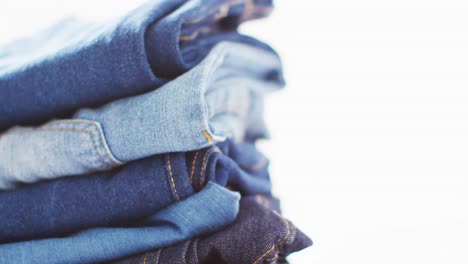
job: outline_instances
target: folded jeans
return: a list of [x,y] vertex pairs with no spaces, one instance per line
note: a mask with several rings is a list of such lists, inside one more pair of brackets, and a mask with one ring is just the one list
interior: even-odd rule
[[22,39],[0,48],[0,131],[15,125],[37,125],[51,118],[62,117],[82,107],[94,107],[117,99],[151,91],[196,65],[216,43],[222,40],[234,41],[269,49],[267,45],[238,33],[237,26],[245,20],[266,16],[271,9],[271,0],[170,0],[148,0],[138,8],[119,18],[102,23],[89,23],[72,20],[63,21],[34,37]]
[[157,155],[133,162],[108,172],[59,179],[26,186],[10,191],[0,192],[0,243],[67,235],[88,228],[102,226],[124,226],[152,214],[201,190],[210,181],[243,194],[269,194],[271,190],[267,159],[250,143],[238,144],[228,140],[212,147],[191,152],[172,153]]
[[240,195],[214,183],[209,183],[202,191],[193,195],[170,206],[145,219],[140,224],[127,227],[103,227],[85,230],[67,237],[36,240],[4,244],[0,244],[0,263],[33,264],[89,263],[93,263],[120,258],[157,247],[168,246],[204,233],[216,231],[229,224],[235,220],[238,210]]
[[303,249],[312,245],[312,241],[291,222],[279,214],[279,202],[272,197],[256,195],[242,197],[238,217],[234,223],[226,228],[210,235],[206,235],[165,248],[159,248],[124,259],[117,261],[109,262],[115,264],[134,264],[157,263],[186,264],[242,264],[283,263],[288,255]]
[[77,112],[72,119],[54,120],[36,128],[26,127],[14,127],[0,135],[0,189],[12,189],[19,183],[29,183],[66,176],[85,174],[94,171],[108,170],[130,161],[161,153],[189,151],[206,147],[229,137],[238,142],[267,136],[267,130],[263,118],[263,100],[265,95],[282,87],[281,76],[281,63],[277,54],[242,44],[224,42],[217,45],[203,61],[193,69],[155,91],[136,96],[118,100],[96,109],[83,109]]

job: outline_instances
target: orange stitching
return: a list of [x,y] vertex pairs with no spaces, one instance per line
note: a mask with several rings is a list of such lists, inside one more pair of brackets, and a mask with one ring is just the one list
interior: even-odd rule
[[293,242],[297,233],[297,228],[294,226],[292,226],[293,230],[293,233],[291,235],[291,241],[289,242]]
[[262,255],[256,260],[252,263],[254,264],[257,264],[260,260],[271,252],[275,247],[275,245],[273,245],[269,250]]
[[147,254],[149,253],[145,253],[143,257],[143,264],[146,264],[147,258]]
[[297,229],[292,223],[292,222],[289,221],[283,217],[280,218],[283,218],[287,223],[291,223],[291,225],[287,225],[292,229],[292,232],[289,240],[291,241],[286,241],[286,244],[289,244],[293,242],[297,233]]
[[264,205],[264,200],[262,196],[258,194],[257,193],[256,198],[257,202],[262,205]]
[[[244,21],[250,18],[255,18],[256,12],[262,11],[266,11],[265,14],[267,14],[273,10],[270,8],[263,8],[265,9],[258,8],[259,10],[254,9],[254,5],[250,6],[246,6],[246,8],[241,16],[242,21]],[[195,31],[194,31],[189,35],[183,35],[179,37],[179,41],[189,41],[195,39],[202,33],[208,33],[212,31],[213,30],[209,27],[202,27]],[[224,6],[219,7],[220,13],[216,14],[213,21],[216,21],[226,17],[229,11],[229,6],[224,7]],[[197,21],[191,22],[187,22],[184,24],[191,24],[196,23],[201,21],[204,17],[200,17]]]
[[[287,234],[285,236],[281,241],[288,240],[286,239],[289,237],[290,233],[290,227],[288,221],[281,216],[277,211],[273,210],[273,213],[277,215],[282,221],[284,223],[287,230]],[[286,241],[286,245],[287,244],[289,243]]]
[[211,148],[206,151],[202,161],[202,166],[200,172],[200,188],[202,188],[203,180],[204,176],[203,178],[203,173],[205,170],[205,162],[208,155],[208,153],[210,153],[212,149]]
[[116,161],[116,160],[110,152],[109,152],[107,143],[104,140],[104,136],[101,132],[100,134],[101,131],[96,123],[92,123],[96,128],[98,131],[99,136],[102,146],[103,147],[105,152],[110,160]]
[[194,171],[195,164],[199,154],[199,152],[198,150],[195,154],[192,164],[190,176],[190,182],[193,183],[193,179]]
[[272,208],[271,207],[270,205],[270,201],[261,195],[259,194],[257,194],[256,197],[257,202],[264,207],[268,209]]
[[215,15],[214,19],[209,22],[218,20],[222,18],[227,17],[230,8],[234,5],[240,4],[244,3],[244,10],[240,17],[242,21],[252,18],[256,18],[255,15],[268,15],[273,9],[272,7],[268,7],[258,6],[255,5],[252,0],[242,0],[238,1],[233,1],[230,3],[223,4],[214,8],[210,9],[209,11],[205,12],[205,15],[198,17],[188,21],[184,22],[184,24],[193,24],[198,23],[209,16],[217,12],[219,13]]
[[85,124],[94,126],[97,129],[101,143],[105,152],[110,160],[117,163],[122,164],[121,162],[115,159],[113,155],[109,152],[107,143],[106,143],[104,139],[104,135],[101,133],[101,129],[99,129],[99,124],[98,126],[95,122],[86,120],[56,120],[58,121],[53,121],[48,125],[55,125],[53,124],[60,125],[60,123],[68,123]]
[[[274,249],[276,248],[277,252],[275,255],[276,258],[277,253],[278,255],[279,249],[279,245],[278,247],[279,242],[281,242],[285,240],[289,237],[290,231],[290,226],[287,220],[284,219],[277,211],[273,210],[272,212],[279,217],[285,226],[287,230],[287,232],[286,234],[281,240],[277,241],[276,242],[270,249],[256,260],[253,264],[256,264],[264,257]],[[270,260],[274,260],[275,258],[266,259],[269,261]],[[285,244],[289,244],[287,240]]]
[[83,133],[88,135],[91,139],[94,149],[102,163],[108,168],[112,168],[118,166],[115,164],[108,164],[108,163],[102,156],[98,150],[98,148],[95,141],[93,137],[93,133],[89,131],[76,129],[66,128],[39,128],[39,130],[48,131],[61,131],[70,132]]
[[265,260],[270,262],[278,259],[279,257],[276,253],[275,256],[272,258],[265,259]]
[[203,21],[204,18],[208,18],[210,16],[214,14],[214,19],[209,20],[209,22],[216,21],[222,18],[227,17],[229,10],[232,5],[232,4],[236,4],[238,3],[227,3],[219,6],[208,11],[209,12],[204,12],[204,15],[191,20],[184,23],[185,24],[194,24]]
[[168,158],[167,162],[170,175],[170,179],[172,183],[172,187],[174,191],[176,197],[175,197],[178,202],[180,199],[180,198],[176,189],[175,182],[173,176],[172,169],[170,161],[170,157],[169,155],[167,156]]
[[206,138],[208,141],[208,143],[212,144],[213,142],[211,137],[209,133],[205,130],[203,130],[203,134]]
[[184,23],[185,24],[192,24],[197,23],[201,21],[208,16],[211,15],[217,11],[219,10],[217,9],[227,8],[231,7],[233,5],[239,4],[243,2],[243,0],[238,0],[240,1],[234,1],[223,4],[219,6],[217,6],[211,9],[206,12],[203,13],[206,13],[202,16],[191,20]]
[[196,38],[202,33],[207,33],[211,32],[211,29],[207,27],[203,27],[196,31],[195,31],[189,35],[184,35],[179,37],[179,40],[182,41],[188,41],[192,40]]

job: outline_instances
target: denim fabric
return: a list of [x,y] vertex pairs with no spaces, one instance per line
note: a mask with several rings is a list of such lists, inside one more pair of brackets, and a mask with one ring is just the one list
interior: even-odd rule
[[[18,124],[24,125],[37,124],[51,118],[64,115],[81,107],[95,106],[121,98],[149,91],[160,86],[168,80],[180,74],[200,61],[208,52],[210,47],[221,39],[215,36],[228,34],[231,41],[243,42],[269,49],[266,45],[237,33],[236,28],[241,21],[267,15],[271,7],[271,0],[170,0],[149,0],[140,7],[117,19],[103,23],[86,23],[70,20],[62,22],[48,30],[28,39],[22,39],[4,47],[0,47],[0,131]],[[210,39],[208,46],[205,39]]]
[[32,264],[55,263],[94,263],[100,261],[110,260],[127,256],[157,247],[168,246],[204,233],[216,231],[235,220],[238,211],[240,195],[227,190],[223,187],[210,182],[202,191],[166,208],[146,219],[139,225],[131,227],[105,227],[86,230],[68,237],[27,241],[0,245],[0,263]]
[[282,87],[281,70],[281,62],[276,54],[242,44],[226,42],[217,45],[205,59],[196,67],[157,90],[142,95],[121,99],[96,109],[83,109],[76,113],[73,119],[51,121],[37,128],[15,127],[0,135],[0,189],[13,188],[17,182],[29,183],[69,175],[76,175],[113,168],[126,162],[161,153],[187,151],[203,148],[230,137],[238,142],[249,139],[267,136],[267,131],[263,118],[263,99],[266,94]]
[[178,264],[199,264],[203,263],[232,264],[286,263],[286,257],[290,254],[296,252],[312,245],[312,241],[289,221],[284,218],[278,213],[279,207],[278,201],[273,198],[257,195],[242,198],[238,218],[232,225],[216,233],[195,239],[165,248],[158,249],[111,263],[118,264],[143,264],[148,263],[161,264],[165,263]]
[[120,226],[128,224],[150,215],[165,207],[193,194],[211,181],[244,194],[269,194],[271,189],[266,160],[250,143],[236,144],[229,140],[212,147],[192,152],[163,154],[135,161],[109,172],[64,178],[22,187],[12,191],[0,192],[0,243],[65,235],[87,228],[101,226]]
[[249,37],[240,35],[236,31],[239,24],[243,21],[267,16],[272,10],[272,0],[192,0],[170,14],[154,25],[149,28],[147,39],[149,61],[155,71],[164,76],[174,76],[174,73],[179,73],[192,67],[204,57],[211,47],[220,41],[227,40],[241,42],[269,49],[268,46]]

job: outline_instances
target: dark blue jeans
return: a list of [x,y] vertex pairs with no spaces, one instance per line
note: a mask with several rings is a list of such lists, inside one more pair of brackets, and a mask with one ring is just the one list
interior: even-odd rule
[[312,245],[312,241],[289,221],[279,214],[279,201],[271,197],[258,195],[242,197],[239,214],[235,223],[223,230],[169,247],[158,249],[125,259],[113,262],[115,264],[135,264],[156,263],[187,264],[213,263],[220,264],[245,264],[276,263],[286,263],[286,257],[290,254],[301,250]]
[[0,243],[66,235],[86,228],[104,226],[124,226],[132,224],[143,218],[154,214],[159,210],[184,198],[202,189],[209,180],[246,195],[253,194],[270,194],[271,190],[267,160],[249,143],[241,144],[225,141],[213,147],[191,152],[158,155],[136,161],[110,172],[64,178],[22,187],[12,191],[0,192]]
[[150,0],[121,18],[102,24],[87,24],[76,21],[65,21],[34,37],[17,41],[8,46],[0,47],[0,131],[15,125],[34,125],[51,118],[65,117],[80,107],[92,107],[125,97],[149,91],[158,87],[189,69],[201,60],[218,41],[228,40],[241,42],[270,49],[267,45],[248,37],[240,35],[237,31],[238,25],[245,20],[266,16],[271,11],[271,0]]

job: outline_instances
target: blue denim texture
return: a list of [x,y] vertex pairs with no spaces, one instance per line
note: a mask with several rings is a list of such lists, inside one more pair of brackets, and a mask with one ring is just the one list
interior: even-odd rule
[[238,193],[232,192],[214,183],[209,183],[202,191],[176,203],[145,219],[137,225],[129,227],[104,227],[85,230],[68,237],[27,241],[0,245],[0,263],[31,264],[35,263],[40,264],[47,263],[51,264],[72,263],[93,263],[115,259],[160,247],[171,245],[181,241],[189,239],[194,236],[218,230],[235,220],[238,210],[240,197]]
[[268,46],[253,39],[239,34],[236,30],[239,23],[248,19],[260,17],[268,14],[271,1],[229,0],[149,0],[138,8],[119,18],[105,23],[91,24],[68,20],[48,30],[28,39],[24,39],[0,48],[0,131],[19,124],[23,125],[38,124],[52,118],[63,116],[82,107],[93,107],[121,98],[149,91],[158,87],[192,67],[202,59],[219,39],[246,43],[268,49]]
[[266,94],[279,89],[283,86],[281,63],[276,53],[238,43],[222,42],[215,47],[201,63],[186,73],[156,90],[148,93],[115,101],[96,109],[83,109],[77,112],[72,119],[57,120],[51,121],[39,127],[14,127],[0,135],[0,190],[14,188],[17,183],[30,183],[64,176],[77,175],[114,168],[130,161],[162,153],[188,151],[207,147],[228,137],[238,142],[269,136],[263,118],[263,101]]
[[[148,53],[148,58],[154,70],[164,76],[174,76],[174,72],[176,73],[184,71],[192,67],[204,57],[211,47],[220,41],[225,41],[230,40],[249,44],[253,46],[258,46],[267,49],[271,49],[267,45],[247,36],[239,35],[236,30],[239,24],[244,21],[264,17],[268,15],[272,10],[272,0],[192,0],[165,17],[159,22],[149,28],[147,37]],[[182,54],[178,56],[169,56],[166,54]],[[160,39],[159,36],[166,36]]]
[[210,181],[246,195],[253,194],[271,194],[271,188],[267,160],[255,148],[251,143],[236,144],[228,140],[211,147],[197,151],[162,154],[136,161],[108,172],[59,179],[22,187],[12,191],[0,192],[0,243],[61,236],[88,228],[102,226],[123,226],[153,214],[165,207],[181,200],[199,191]]
[[286,257],[290,254],[299,251],[312,245],[312,241],[291,222],[279,214],[279,202],[274,198],[257,195],[242,197],[240,205],[239,215],[234,224],[213,234],[205,234],[200,237],[165,248],[157,249],[118,261],[108,262],[115,264],[143,264],[147,263],[196,264],[205,264],[209,263],[224,264],[252,264],[275,263],[286,263]]

